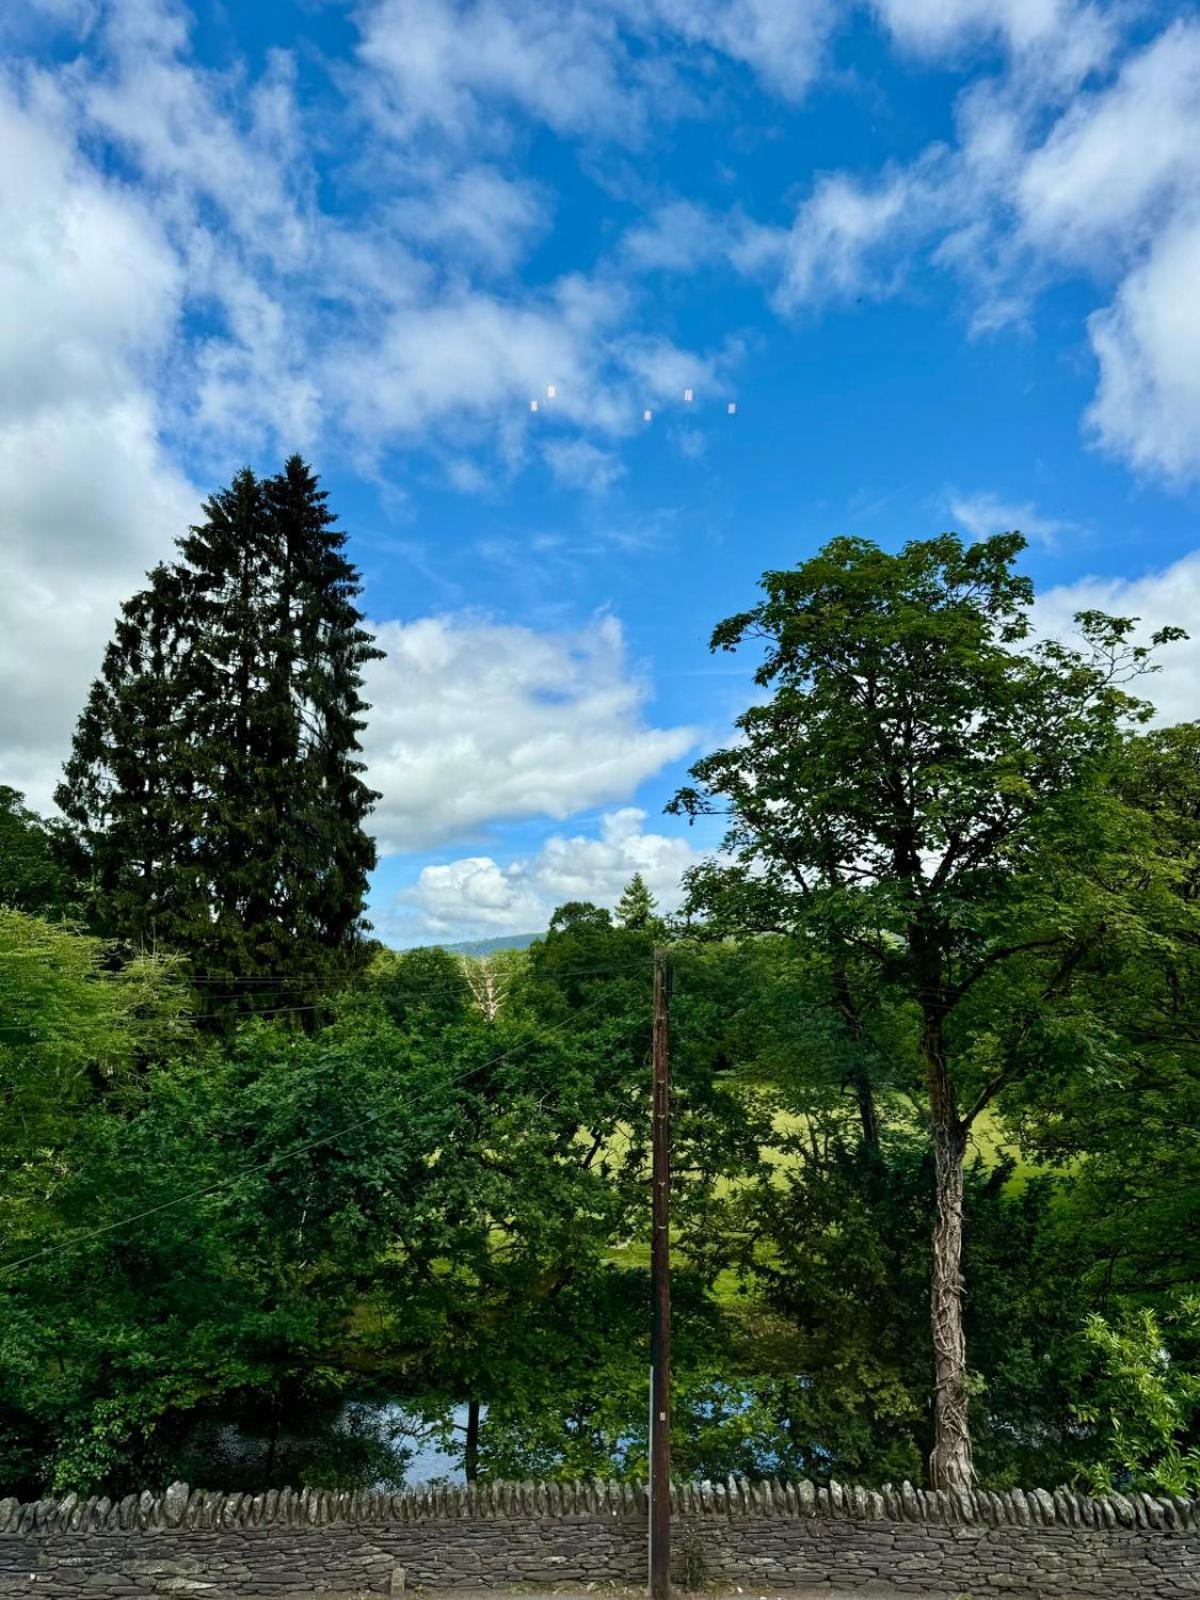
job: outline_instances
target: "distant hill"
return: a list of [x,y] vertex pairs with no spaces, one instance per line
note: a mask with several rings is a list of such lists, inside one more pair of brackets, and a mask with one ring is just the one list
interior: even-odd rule
[[448,951],[474,957],[483,956],[508,949],[525,950],[536,940],[545,936],[542,932],[504,935],[486,939],[461,942],[443,946]]

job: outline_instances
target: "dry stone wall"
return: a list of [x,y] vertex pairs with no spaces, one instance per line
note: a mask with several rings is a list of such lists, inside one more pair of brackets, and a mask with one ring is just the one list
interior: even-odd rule
[[[412,1489],[398,1494],[279,1490],[256,1495],[211,1493],[175,1483],[163,1495],[0,1503],[0,1595],[108,1600],[192,1596],[215,1600],[284,1600],[388,1594],[404,1589],[645,1583],[646,1502],[643,1488],[595,1483]],[[1108,1600],[1177,1600],[1200,1595],[1200,1501],[1138,1494],[1091,1499],[1064,1490],[953,1495],[902,1487],[895,1491],[731,1481],[727,1484],[681,1485],[672,1492],[678,1576],[711,1587],[738,1586],[753,1595],[776,1589],[894,1595],[1104,1597]]]

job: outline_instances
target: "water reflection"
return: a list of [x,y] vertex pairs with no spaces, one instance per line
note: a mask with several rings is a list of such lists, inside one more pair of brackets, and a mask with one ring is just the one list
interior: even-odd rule
[[[457,1485],[466,1481],[461,1467],[462,1441],[465,1436],[468,1409],[465,1403],[454,1408],[441,1423],[431,1423],[396,1404],[391,1403],[378,1406],[379,1433],[390,1438],[401,1448],[411,1453],[405,1467],[405,1483],[411,1485],[437,1480]],[[444,1447],[448,1427],[453,1427],[458,1447],[451,1452]],[[486,1408],[480,1407],[481,1422],[486,1416]]]

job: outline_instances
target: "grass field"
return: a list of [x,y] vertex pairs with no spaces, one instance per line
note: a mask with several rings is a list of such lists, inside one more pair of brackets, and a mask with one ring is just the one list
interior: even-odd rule
[[[979,1161],[990,1167],[1009,1157],[1015,1164],[1005,1186],[1008,1192],[1018,1195],[1030,1179],[1045,1169],[1024,1159],[1015,1145],[1007,1140],[998,1119],[990,1110],[977,1118],[968,1150],[968,1161]],[[761,1159],[777,1169],[777,1180],[781,1187],[786,1184],[788,1173],[800,1159],[795,1150],[785,1147],[806,1131],[807,1121],[800,1115],[779,1111],[771,1118],[780,1144],[760,1146]],[[648,1269],[650,1262],[649,1241],[636,1240],[613,1248],[608,1254],[608,1260],[623,1267]],[[739,1274],[728,1268],[713,1282],[713,1292],[718,1302],[731,1303],[741,1297],[743,1290]],[[747,1180],[722,1178],[717,1179],[713,1189],[718,1199],[732,1196]],[[609,1145],[614,1155],[619,1155],[628,1140],[620,1137]],[[687,1261],[673,1232],[674,1254],[680,1263]]]

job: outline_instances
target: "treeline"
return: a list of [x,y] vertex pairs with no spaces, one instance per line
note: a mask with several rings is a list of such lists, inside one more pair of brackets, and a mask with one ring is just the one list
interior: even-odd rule
[[55,822],[0,793],[0,1493],[127,1488],[176,1477],[246,1489],[304,1479],[344,1486],[401,1480],[410,1448],[390,1407],[425,1421],[472,1478],[641,1474],[646,1457],[650,955],[665,945],[675,968],[676,1470],[850,1479],[1200,1488],[1200,724],[1149,731],[1140,681],[1177,629],[1141,645],[1132,619],[1083,614],[1076,646],[1034,640],[1019,537],[914,542],[895,555],[849,538],[764,581],[760,603],[716,628],[713,648],[759,650],[758,691],[730,747],[701,759],[673,809],[729,817],[725,851],[688,878],[682,912],[665,919],[637,879],[614,912],[570,903],[529,950],[481,958],[382,949],[363,922],[370,799],[360,766],[361,670],[373,648],[356,607],[358,581],[315,479],[296,458],[273,480],[242,473],[124,610],[67,763]]

